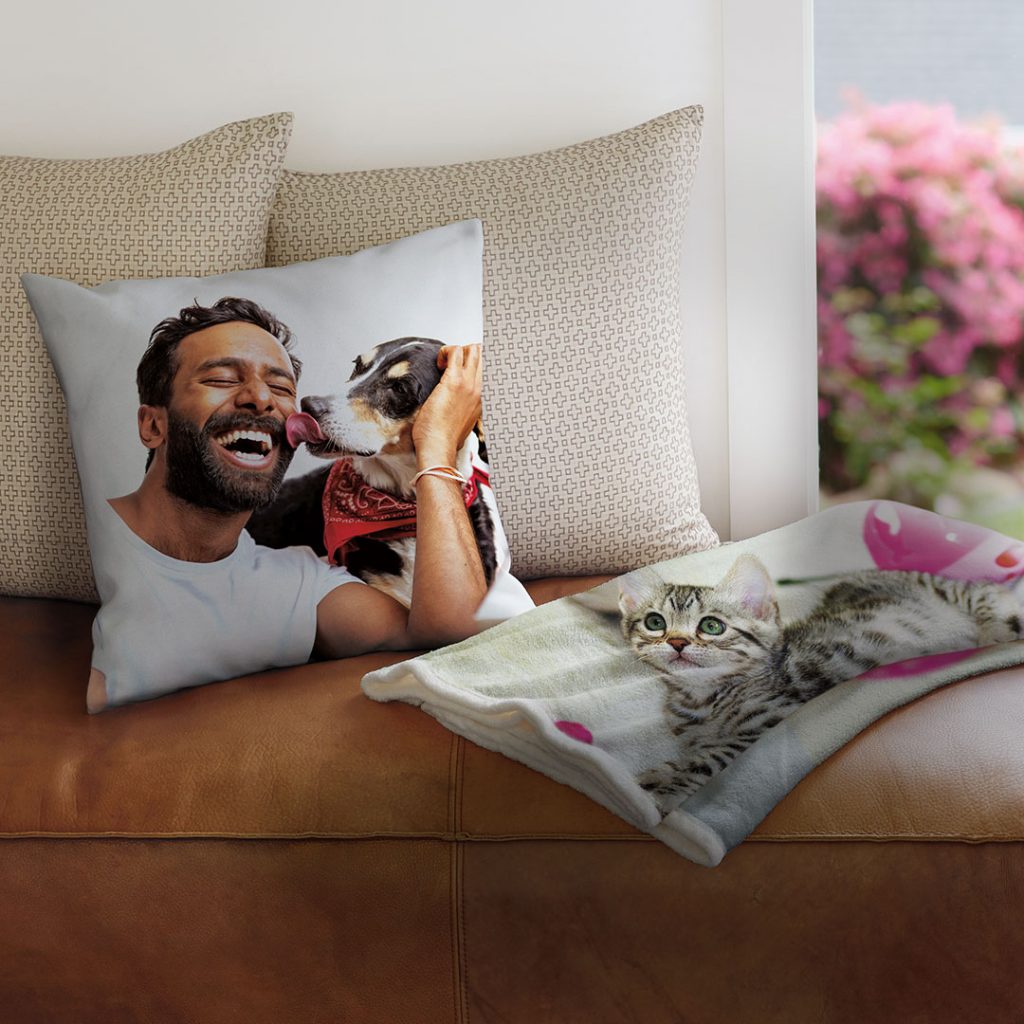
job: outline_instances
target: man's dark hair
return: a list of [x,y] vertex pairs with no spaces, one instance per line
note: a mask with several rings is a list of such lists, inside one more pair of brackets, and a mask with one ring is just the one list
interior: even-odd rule
[[179,316],[164,319],[152,331],[147,348],[137,368],[137,382],[140,404],[167,407],[170,401],[172,382],[178,366],[176,355],[177,347],[184,338],[203,329],[227,322],[246,322],[258,326],[278,339],[288,354],[297,381],[301,371],[301,362],[290,350],[292,335],[288,327],[252,300],[225,296],[209,307],[200,306],[197,302],[180,310]]

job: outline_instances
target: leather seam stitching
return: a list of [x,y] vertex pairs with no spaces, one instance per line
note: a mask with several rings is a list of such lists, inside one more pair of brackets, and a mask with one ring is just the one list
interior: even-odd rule
[[[405,841],[440,840],[454,843],[536,841],[657,842],[654,837],[646,834],[524,833],[475,835],[460,831],[401,833],[381,831],[359,832],[311,832],[295,833],[87,831],[82,832],[22,831],[18,832],[0,832],[0,841],[27,839],[81,840],[103,839],[152,840],[236,840],[259,841],[360,840]],[[898,842],[931,841],[974,843],[995,842],[1024,843],[1024,835],[997,833],[951,835],[947,833],[797,833],[752,835],[744,843],[770,842],[891,841]]]
[[[464,938],[463,845],[455,840],[451,848],[450,919],[452,950],[453,991],[456,1024],[467,1024],[466,966],[464,955]],[[454,734],[454,742],[450,767],[450,830],[453,838],[462,832],[464,743],[462,736]]]
[[1024,842],[1024,835],[1007,833],[969,833],[951,834],[947,832],[924,832],[920,831],[901,833],[888,831],[884,832],[871,832],[864,830],[856,832],[830,832],[826,833],[804,832],[768,833],[748,837],[748,841],[776,842],[797,841],[939,841],[972,843],[983,842]]
[[[463,1024],[469,1024],[467,935],[466,926],[465,875],[466,866],[464,845],[458,841],[455,845],[459,852],[459,865],[458,914],[460,964],[460,1007]],[[465,791],[464,776],[466,751],[464,738],[459,737],[460,754],[458,768],[459,790],[458,819],[456,823],[456,834],[463,832]]]
[[454,1024],[465,1024],[463,1009],[463,967],[459,918],[461,895],[461,844],[454,840],[460,830],[461,770],[462,737],[452,732],[449,756],[447,818],[447,837],[451,844],[449,855],[449,909],[450,957]]
[[458,844],[452,844],[449,853],[449,918],[450,940],[450,965],[453,1000],[453,1024],[461,1024],[458,996],[458,954],[457,931],[455,923],[455,910],[457,899],[456,893]]
[[0,832],[0,840],[30,838],[48,839],[92,839],[113,838],[146,840],[157,839],[225,839],[281,841],[330,839],[347,840],[377,839],[384,840],[442,840],[454,843],[552,839],[557,840],[612,841],[632,841],[655,842],[654,837],[644,834],[525,833],[476,835],[460,831],[389,832],[385,831],[350,832],[329,832],[325,831],[284,833],[260,832],[190,832],[100,831],[65,832],[31,830],[16,832]]

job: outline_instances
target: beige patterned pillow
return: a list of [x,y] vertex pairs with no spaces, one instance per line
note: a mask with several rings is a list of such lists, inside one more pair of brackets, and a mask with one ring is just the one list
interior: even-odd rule
[[0,156],[0,373],[7,384],[7,401],[0,412],[5,454],[0,466],[0,587],[2,594],[96,600],[78,481],[68,434],[63,398],[18,276],[27,272],[58,276],[89,287],[108,279],[214,274],[258,267],[264,264],[267,222],[291,131],[292,114],[281,113],[231,124],[158,154],[89,160],[57,160]]
[[462,218],[481,218],[485,234],[485,399],[496,489],[517,568],[525,577],[622,571],[714,545],[718,539],[702,513],[684,403],[679,310],[679,273],[683,223],[698,154],[703,110],[694,105],[611,136],[537,155],[436,167],[328,174],[284,173],[270,224],[268,263],[273,266],[355,251]]

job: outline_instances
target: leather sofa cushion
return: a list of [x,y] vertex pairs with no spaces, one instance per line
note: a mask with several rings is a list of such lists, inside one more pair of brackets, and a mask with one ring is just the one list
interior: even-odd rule
[[[0,835],[279,836],[598,837],[649,840],[584,796],[500,755],[463,741],[411,705],[372,703],[358,689],[362,674],[409,655],[378,654],[247,677],[89,716],[84,707],[93,607],[74,603],[0,598],[5,669],[0,679]],[[800,783],[753,835],[764,840],[839,839],[954,839],[970,841],[1024,839],[1024,670],[1000,671],[944,688],[880,720]],[[543,581],[532,588],[538,601],[583,588],[576,581]]]

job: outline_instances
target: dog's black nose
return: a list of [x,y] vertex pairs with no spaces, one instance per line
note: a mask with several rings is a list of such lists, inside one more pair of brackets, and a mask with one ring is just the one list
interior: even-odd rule
[[308,396],[302,398],[300,404],[301,410],[317,419],[328,412],[330,407],[330,402],[329,398],[321,396]]

